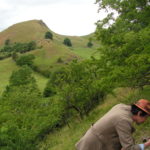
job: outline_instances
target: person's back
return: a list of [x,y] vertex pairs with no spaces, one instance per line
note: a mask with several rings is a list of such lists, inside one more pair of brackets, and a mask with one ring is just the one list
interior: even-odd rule
[[[132,124],[133,120],[132,119],[131,106],[123,104],[119,104],[115,106],[100,119],[94,124],[91,127],[80,141],[76,144],[76,148],[79,150],[119,150],[121,149],[121,145],[120,140],[118,134],[123,134],[121,133],[117,133],[121,131],[119,130],[121,129],[117,129],[119,124],[119,128],[120,128],[120,126],[129,132],[129,134],[133,131]],[[133,139],[131,138],[127,139],[132,141],[129,141],[129,145],[130,147],[130,143],[134,144]],[[140,150],[139,147],[140,146],[136,146],[135,150]],[[128,147],[128,145],[125,146]],[[91,148],[88,147],[92,146],[91,147]]]

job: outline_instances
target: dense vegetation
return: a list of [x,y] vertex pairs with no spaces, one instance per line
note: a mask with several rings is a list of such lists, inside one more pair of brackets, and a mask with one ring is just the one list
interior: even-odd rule
[[36,42],[34,41],[33,41],[26,43],[18,43],[20,42],[16,43],[13,43],[11,44],[9,39],[8,38],[5,42],[5,44],[0,50],[0,60],[1,60],[8,57],[12,56],[13,54],[18,52],[19,53],[24,53],[29,51],[34,50],[37,48]]
[[0,120],[1,128],[0,133],[1,131],[0,138],[0,146],[2,150],[17,150],[15,149],[22,150],[31,150],[35,149],[36,143],[35,143],[37,139],[42,138],[46,133],[50,131],[54,128],[60,123],[61,123],[62,117],[63,112],[61,108],[61,104],[56,101],[58,100],[43,99],[37,87],[35,79],[33,78],[31,72],[32,74],[31,69],[26,66],[23,66],[20,70],[13,72],[10,78],[10,82],[2,96],[0,100],[0,107],[1,113]]
[[[118,12],[119,16],[116,21],[113,15],[113,13],[109,14],[105,19],[97,23],[97,28],[96,35],[99,40],[101,40],[103,47],[101,47],[102,58],[101,59],[106,66],[110,70],[110,74],[116,82],[121,82],[124,86],[141,87],[141,88],[145,85],[149,85],[150,83],[150,26],[150,5],[149,1],[145,0],[131,0],[130,2],[126,0],[120,1],[116,1],[118,0],[112,1],[107,0],[103,1],[99,0],[96,2],[99,3],[101,8],[111,8]],[[111,19],[115,21],[111,26],[110,23]],[[110,26],[107,29],[106,26]]]
[[72,45],[72,43],[70,39],[69,38],[65,38],[63,42],[64,45],[71,47]]
[[[9,84],[6,88],[0,100],[0,109],[1,113],[0,120],[1,127],[0,132],[0,148],[3,150],[25,150],[29,149],[32,150],[36,149],[37,142],[50,132],[59,128],[68,123],[72,118],[79,117],[82,119],[86,116],[88,116],[90,112],[95,106],[104,101],[104,99],[108,94],[113,92],[115,88],[122,87],[127,87],[143,89],[144,85],[150,85],[150,50],[149,52],[150,44],[150,5],[148,0],[130,0],[130,2],[126,0],[121,1],[115,0],[96,0],[100,4],[100,8],[111,8],[118,12],[119,16],[116,20],[111,12],[105,19],[97,22],[96,36],[98,40],[100,40],[102,45],[99,49],[101,54],[100,58],[96,60],[93,56],[90,60],[80,61],[74,60],[71,64],[64,66],[66,67],[56,69],[49,77],[49,81],[46,86],[44,92],[40,93],[35,80],[32,75],[33,62],[34,58],[33,55],[25,55],[19,57],[13,52],[13,57],[17,64],[22,67],[17,71],[13,72],[10,78]],[[10,53],[13,51],[24,53],[27,45],[18,43],[11,45],[9,39],[5,44],[4,48],[1,49],[1,53],[5,52]],[[114,20],[114,24],[110,24],[111,20]],[[34,48],[28,48],[29,51]]]

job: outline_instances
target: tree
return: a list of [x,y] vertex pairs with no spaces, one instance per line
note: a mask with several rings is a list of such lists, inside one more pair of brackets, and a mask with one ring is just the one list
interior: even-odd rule
[[[105,0],[97,0],[97,3],[99,3],[100,9],[105,8],[107,9],[110,8],[118,12],[119,16],[115,19],[113,13],[108,14],[106,18],[101,21],[98,21],[97,24],[96,35],[97,39],[101,41],[102,45],[100,49],[102,55],[101,60],[106,64],[104,69],[109,68],[111,76],[112,76],[114,81],[122,83],[122,86],[141,87],[145,85],[150,84],[150,80],[149,78],[150,74],[150,70],[148,66],[150,66],[150,51],[148,51],[150,45],[149,38],[148,34],[150,33],[150,6],[148,1],[144,0],[139,1],[137,0],[131,0],[130,2],[126,0],[121,1],[113,0],[115,1]],[[110,24],[113,19],[114,23]]]
[[93,45],[93,44],[90,40],[87,44],[87,47],[91,48]]
[[52,40],[53,38],[53,34],[49,31],[45,33],[45,39],[51,39]]
[[17,86],[24,85],[32,83],[35,83],[35,80],[32,76],[32,70],[27,66],[23,66],[20,70],[14,71],[11,76],[9,82],[11,87],[12,86]]
[[24,55],[19,57],[16,61],[17,65],[24,66],[22,65],[27,65],[31,67],[33,65],[33,61],[35,58],[36,57],[32,54],[27,54],[29,55]]
[[71,40],[69,38],[65,38],[63,42],[63,44],[65,44],[67,46],[71,47],[72,45]]

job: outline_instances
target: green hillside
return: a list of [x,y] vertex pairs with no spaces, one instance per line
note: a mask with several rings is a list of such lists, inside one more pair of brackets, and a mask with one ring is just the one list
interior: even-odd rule
[[[115,93],[115,95],[108,95],[104,102],[100,105],[95,108],[89,115],[82,120],[81,120],[78,118],[77,118],[73,120],[69,123],[69,126],[65,126],[60,130],[58,130],[53,133],[51,133],[45,137],[45,138],[42,142],[41,141],[37,147],[38,150],[75,150],[75,143],[83,136],[86,131],[90,128],[91,124],[95,122],[100,118],[111,108],[115,105],[119,103],[131,104],[132,103],[139,99],[144,97],[145,98],[150,99],[150,92],[149,94],[150,87],[145,87],[143,91],[140,91],[128,88],[119,88],[114,91]],[[137,129],[134,135],[133,135],[136,140],[137,143],[142,143],[142,138],[149,137],[150,133],[149,129],[150,125],[150,118],[147,122],[142,125],[138,126],[137,125],[135,126]]]
[[[14,25],[5,30],[0,33],[0,72],[1,76],[0,81],[1,84],[0,89],[0,121],[1,125],[0,130],[0,149],[5,150],[75,150],[75,144],[84,134],[91,125],[93,123],[104,115],[110,108],[119,103],[131,104],[140,99],[146,99],[150,100],[150,36],[150,6],[148,1],[130,1],[132,2],[122,1],[98,0],[99,8],[109,8],[118,12],[118,18],[113,12],[105,18],[96,23],[97,28],[94,34],[90,34],[86,36],[66,36],[55,33],[48,28],[42,20],[33,20],[20,23]],[[147,115],[142,113],[137,110],[132,118],[135,123],[134,125],[137,130],[134,136],[137,143],[142,143],[142,137],[149,137],[150,119],[145,122]],[[44,36],[47,32],[54,36],[48,39]],[[123,142],[120,141],[123,148],[126,149]],[[135,125],[143,122],[140,126]]]
[[[90,37],[93,37],[93,35],[81,36],[66,36],[57,34],[50,30],[42,20],[30,20],[32,21],[27,21],[15,24],[0,33],[0,47],[3,47],[4,43],[8,38],[10,40],[10,44],[17,42],[23,43],[32,41],[36,41],[37,44],[39,48],[33,51],[31,51],[20,55],[25,55],[32,54],[35,56],[34,65],[38,67],[38,70],[45,72],[45,71],[49,71],[49,72],[53,71],[62,66],[64,66],[70,62],[74,59],[80,59],[78,60],[89,58],[92,56],[98,57],[97,49],[98,45],[94,40],[94,45],[91,49],[87,47],[87,43]],[[1,82],[0,89],[0,95],[2,92],[7,84],[12,71],[18,68],[15,63],[11,58],[6,58],[8,59],[1,60],[0,63],[0,72],[1,76],[0,81]],[[35,77],[40,78],[41,79],[37,81],[42,84],[39,85],[41,89],[43,89],[45,85],[44,84],[48,80],[41,76],[36,73],[35,72]],[[72,43],[72,47],[68,47],[63,44],[63,40],[67,37],[70,39]],[[45,34],[48,31],[52,32],[53,36],[53,40],[46,39],[44,38]],[[57,61],[61,58],[61,63]]]

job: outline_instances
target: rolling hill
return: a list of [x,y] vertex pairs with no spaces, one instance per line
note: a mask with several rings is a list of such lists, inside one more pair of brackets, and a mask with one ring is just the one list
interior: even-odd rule
[[[62,66],[66,65],[71,61],[74,59],[78,59],[78,60],[90,58],[93,54],[93,56],[98,56],[97,50],[98,44],[94,39],[92,34],[90,34],[86,36],[70,36],[60,35],[50,30],[45,23],[41,20],[29,20],[31,21],[27,21],[19,23],[13,25],[1,32],[0,33],[0,47],[4,46],[6,40],[9,39],[11,45],[12,44],[20,42],[18,43],[24,43],[32,41],[34,41],[37,43],[37,47],[38,48],[33,51],[27,52],[21,55],[33,54],[35,56],[34,65],[41,71],[48,71],[50,72]],[[0,61],[0,69],[1,77],[0,81],[1,83],[0,90],[0,94],[1,94],[8,82],[8,80],[13,70],[17,69],[18,67],[13,61],[11,57]],[[68,47],[63,44],[63,41],[66,37],[70,39],[72,43],[72,47]],[[47,39],[44,38],[45,34],[47,31],[51,32],[53,35],[53,40]],[[41,77],[39,74],[38,78],[41,78],[42,82],[39,86],[43,87],[47,80],[45,77]],[[93,38],[93,47],[89,48],[87,46],[88,40],[89,42],[89,38]],[[61,63],[57,61],[61,58]],[[37,79],[37,72],[35,76]]]

